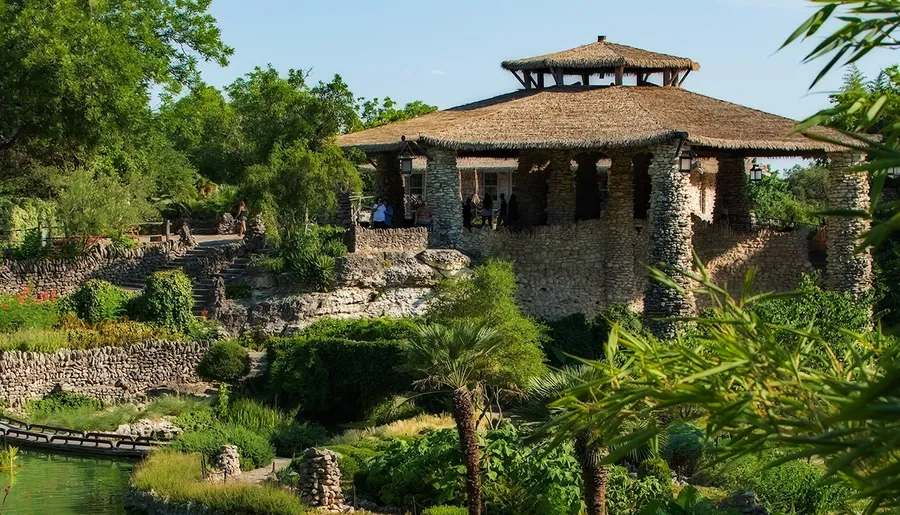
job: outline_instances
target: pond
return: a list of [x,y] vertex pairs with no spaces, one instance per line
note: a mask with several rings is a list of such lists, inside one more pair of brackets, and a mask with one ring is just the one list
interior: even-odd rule
[[15,473],[0,472],[0,500],[7,485],[13,485],[2,509],[2,515],[84,515],[124,515],[123,498],[130,474],[136,462],[122,460],[87,457],[69,454],[54,454],[20,448]]

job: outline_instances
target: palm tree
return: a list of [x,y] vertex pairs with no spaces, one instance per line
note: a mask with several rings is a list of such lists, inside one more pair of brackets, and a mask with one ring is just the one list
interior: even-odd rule
[[[525,394],[523,401],[516,410],[516,414],[526,423],[534,425],[552,425],[554,417],[562,413],[559,409],[552,407],[553,403],[578,386],[596,380],[602,372],[595,368],[581,365],[576,367],[566,367],[560,370],[552,371],[543,377],[533,379]],[[606,489],[608,481],[608,469],[600,463],[606,452],[597,446],[592,434],[586,430],[580,430],[574,434],[574,452],[582,472],[584,498],[588,515],[606,515]],[[547,433],[539,430],[534,435],[546,438]]]
[[408,348],[407,361],[408,369],[419,378],[416,385],[431,389],[449,388],[452,392],[453,412],[466,471],[466,486],[469,515],[481,515],[480,457],[473,396],[485,386],[496,375],[498,368],[496,353],[502,341],[499,332],[482,324],[471,322],[458,322],[448,326],[437,324],[420,327],[414,339]]

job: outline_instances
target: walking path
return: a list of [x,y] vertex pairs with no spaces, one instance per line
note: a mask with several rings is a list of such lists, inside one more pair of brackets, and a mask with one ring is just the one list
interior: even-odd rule
[[239,476],[229,477],[229,481],[233,480],[238,482],[255,484],[262,483],[272,475],[274,471],[278,471],[289,466],[291,459],[289,458],[276,457],[273,462],[273,463],[265,467],[243,472]]
[[4,445],[10,445],[41,448],[64,452],[72,452],[124,457],[143,457],[155,448],[168,442],[164,439],[155,439],[110,433],[77,431],[69,429],[28,423],[0,415],[0,436],[2,436]]

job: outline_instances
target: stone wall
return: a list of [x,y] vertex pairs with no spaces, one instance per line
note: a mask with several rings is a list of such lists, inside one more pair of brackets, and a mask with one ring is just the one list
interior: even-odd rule
[[[756,292],[788,291],[797,285],[804,273],[810,273],[815,270],[809,260],[808,239],[808,229],[800,228],[786,232],[767,230],[747,232],[724,226],[708,224],[695,219],[693,244],[695,251],[708,270],[713,281],[720,286],[727,286],[730,293],[736,296],[740,295],[746,275],[752,265],[758,269],[754,284]],[[708,300],[704,297],[698,297],[698,307],[708,307]]]
[[369,229],[355,225],[349,234],[350,241],[347,248],[352,252],[368,252],[389,250],[396,251],[420,251],[428,248],[429,234],[425,227],[378,229]]
[[210,344],[205,342],[181,343],[155,341],[141,344],[83,350],[64,349],[53,353],[44,353],[11,351],[0,354],[0,399],[13,407],[21,406],[26,400],[42,398],[57,389],[88,395],[112,403],[144,397],[147,391],[159,388],[178,389],[201,382],[195,371],[196,366],[206,353]]
[[176,239],[132,249],[120,249],[110,245],[92,248],[86,256],[70,261],[54,260],[0,261],[0,293],[12,294],[21,291],[24,286],[31,286],[34,292],[54,292],[63,295],[75,290],[80,284],[89,279],[101,279],[116,283],[120,283],[135,280],[141,281],[149,274],[166,263],[184,254],[190,247],[181,245]]
[[[592,314],[615,303],[625,303],[638,312],[643,308],[644,292],[649,281],[645,265],[649,260],[649,244],[650,232],[647,227],[624,229],[605,214],[602,219],[557,226],[546,226],[519,232],[504,230],[491,231],[481,230],[464,231],[460,241],[460,249],[480,259],[492,257],[513,260],[519,284],[518,299],[527,313],[538,317],[554,319],[578,312]],[[727,227],[714,226],[694,217],[694,248],[717,282],[739,289],[750,266],[759,267],[755,291],[788,291],[797,285],[802,273],[810,271],[805,231],[781,232],[767,231],[740,233]],[[627,246],[620,245],[624,238],[630,240]],[[698,299],[700,306],[705,307],[705,300]],[[611,295],[610,287],[615,287],[615,295]]]

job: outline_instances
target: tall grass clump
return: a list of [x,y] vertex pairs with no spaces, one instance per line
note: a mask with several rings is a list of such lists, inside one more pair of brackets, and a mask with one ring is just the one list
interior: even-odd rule
[[201,475],[201,457],[197,454],[181,454],[161,451],[153,453],[136,468],[132,478],[132,483],[137,490],[145,492],[153,491],[156,495],[167,499],[171,502],[200,504],[220,513],[236,513],[262,515],[301,515],[310,513],[309,508],[302,504],[297,496],[287,491],[271,486],[229,482],[228,484],[203,482]]

